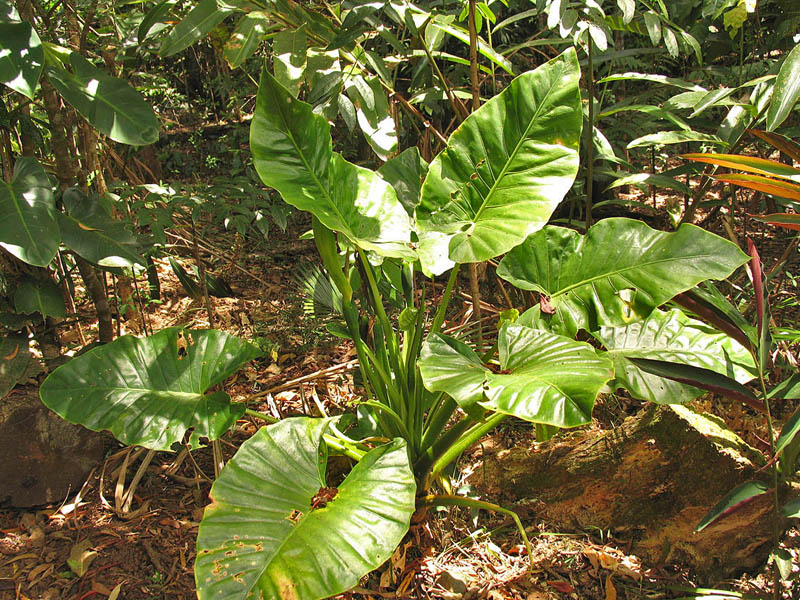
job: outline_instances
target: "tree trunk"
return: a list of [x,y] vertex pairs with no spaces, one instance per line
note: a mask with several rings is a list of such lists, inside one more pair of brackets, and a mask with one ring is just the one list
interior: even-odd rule
[[[67,130],[65,126],[58,96],[54,88],[47,79],[43,77],[41,84],[45,107],[51,127],[51,141],[57,165],[56,174],[62,190],[74,184],[76,175],[75,164],[69,159],[72,155],[68,149],[70,136],[67,136]],[[94,303],[97,316],[101,342],[108,342],[113,340],[113,327],[106,295],[95,270],[88,262],[76,255],[75,259],[89,295]]]
[[79,256],[75,255],[76,264],[86,287],[88,293],[92,299],[94,304],[98,320],[98,324],[99,342],[106,343],[114,340],[114,334],[111,311],[106,297],[105,288],[96,271],[88,262]]
[[765,459],[712,416],[700,414],[682,406],[660,406],[652,404],[614,430],[602,432],[584,430],[563,434],[544,444],[520,445],[494,453],[483,444],[485,456],[475,466],[469,481],[488,495],[516,506],[561,529],[610,531],[619,544],[630,544],[629,550],[652,565],[677,563],[691,568],[700,574],[718,579],[760,566],[767,559],[771,546],[772,520],[771,495],[765,495],[699,533],[693,531],[707,512],[729,491],[746,480],[768,477],[757,471]]

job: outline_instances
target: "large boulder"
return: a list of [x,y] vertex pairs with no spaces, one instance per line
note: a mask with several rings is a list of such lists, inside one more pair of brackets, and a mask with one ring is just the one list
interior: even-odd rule
[[62,501],[79,490],[93,468],[101,463],[109,443],[109,437],[67,422],[43,405],[35,388],[17,388],[0,402],[0,500],[0,505],[10,505],[16,507],[26,507]]
[[469,482],[492,498],[500,497],[506,503],[530,509],[531,514],[565,530],[610,530],[616,540],[651,565],[676,564],[690,567],[700,575],[716,579],[761,566],[771,550],[772,515],[771,494],[767,494],[701,532],[693,531],[702,518],[727,492],[748,479],[768,479],[768,471],[757,472],[764,463],[763,456],[726,428],[718,418],[680,406],[660,406],[651,404],[615,429],[599,433],[591,430],[568,432],[545,443],[525,445],[477,455]]

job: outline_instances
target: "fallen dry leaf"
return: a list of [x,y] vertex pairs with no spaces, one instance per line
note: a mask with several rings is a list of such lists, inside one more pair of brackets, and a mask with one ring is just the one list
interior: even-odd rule
[[567,582],[561,581],[549,581],[545,583],[554,589],[559,592],[567,594],[574,593],[575,589],[572,585]]
[[89,549],[93,546],[91,539],[87,538],[73,545],[67,563],[70,568],[78,577],[82,577],[88,570],[91,564],[98,554],[97,552]]
[[612,581],[612,576],[610,573],[606,578],[606,589],[605,600],[617,600],[617,592],[615,587]]

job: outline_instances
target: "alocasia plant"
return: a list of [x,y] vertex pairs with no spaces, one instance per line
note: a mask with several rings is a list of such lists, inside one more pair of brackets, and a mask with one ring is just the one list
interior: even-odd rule
[[[358,414],[371,420],[350,431],[351,438],[371,427],[369,441],[344,437],[329,419],[290,419],[261,429],[230,461],[211,490],[212,502],[200,526],[195,571],[199,598],[321,598],[343,592],[387,558],[404,535],[415,507],[415,494],[430,492],[442,480],[442,470],[493,427],[512,415],[543,426],[572,427],[589,422],[597,395],[611,381],[635,390],[627,357],[687,352],[675,333],[683,328],[707,345],[728,348],[744,373],[749,365],[726,340],[674,314],[663,328],[671,337],[650,336],[656,307],[707,278],[725,278],[748,258],[730,242],[688,226],[672,234],[657,232],[632,219],[602,221],[584,235],[545,224],[576,178],[582,119],[578,59],[573,49],[512,81],[506,89],[467,118],[452,135],[446,148],[428,167],[413,150],[390,159],[378,173],[352,164],[333,151],[329,124],[264,70],[250,137],[259,176],[294,206],[312,213],[315,242],[326,271],[337,290],[345,323],[336,332],[351,339],[358,354],[365,395]],[[124,339],[65,365],[43,386],[42,397],[69,418],[124,434],[130,443],[144,438],[162,449],[189,426],[202,436],[220,435],[219,413],[208,413],[219,393],[206,394],[209,387],[251,355],[247,346],[234,344],[221,369],[209,363],[201,385],[187,376],[206,359],[177,361],[169,344]],[[499,271],[511,282],[548,297],[548,312],[502,322],[494,351],[484,354],[440,331],[460,264],[494,259],[509,252]],[[111,377],[92,394],[91,408],[80,408],[68,398],[67,381],[106,366]],[[340,486],[330,487],[325,476],[327,447],[343,451],[358,462]],[[451,270],[444,296],[434,312],[425,300],[428,289],[419,290],[415,266],[429,275]],[[395,322],[386,310],[382,289],[396,294],[403,307]],[[608,347],[608,353],[573,337],[580,328],[591,332]],[[162,355],[175,370],[176,386],[154,371]],[[719,370],[728,368],[724,352],[709,351],[704,363]],[[143,422],[156,418],[162,432],[144,436]],[[145,398],[162,399],[160,406],[183,407],[174,418]],[[454,498],[427,495],[423,503],[452,503]],[[368,297],[360,297],[356,276],[362,279]],[[197,340],[222,334],[190,332]],[[619,340],[639,340],[635,352]],[[140,398],[128,388],[152,388]],[[623,331],[642,320],[642,332]],[[129,353],[139,343],[147,353]],[[626,370],[615,377],[615,363]],[[223,415],[236,415],[232,404]]]

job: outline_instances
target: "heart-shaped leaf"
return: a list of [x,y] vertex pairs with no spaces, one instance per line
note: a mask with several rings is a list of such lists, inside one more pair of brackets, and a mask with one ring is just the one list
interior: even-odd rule
[[125,336],[71,360],[54,371],[41,386],[40,392],[43,403],[67,420],[97,431],[109,429],[122,443],[144,446],[152,450],[169,451],[174,443],[180,442],[188,428],[194,428],[191,445],[196,446],[201,436],[213,440],[223,434],[244,412],[243,405],[232,405],[228,395],[223,391],[206,392],[261,353],[255,346],[223,332],[214,330],[184,330],[173,326],[145,339]]
[[325,118],[313,113],[311,105],[297,100],[265,69],[262,74],[250,136],[255,166],[265,184],[278,190],[285,201],[300,209],[309,211],[330,229],[345,234],[354,244],[385,256],[413,258],[415,254],[410,247],[410,220],[391,186],[374,172],[349,163],[333,151],[329,125]]
[[60,240],[60,235],[56,217],[55,204],[49,179],[40,164],[34,158],[22,157],[15,162],[14,176],[11,183],[0,182],[0,246],[24,262],[37,266],[47,266],[55,256]]
[[421,201],[416,211],[420,241],[419,253],[424,271],[439,275],[456,263],[472,263],[491,259],[516,246],[532,233],[543,227],[572,184],[578,169],[578,152],[582,122],[582,111],[578,85],[580,70],[574,48],[536,69],[515,78],[506,89],[467,118],[450,137],[447,148],[433,160],[422,188]]
[[613,376],[613,366],[609,359],[598,355],[590,345],[544,331],[522,326],[508,324],[501,329],[498,338],[499,368],[494,370],[483,364],[474,352],[463,344],[440,334],[431,335],[423,346],[420,358],[420,369],[426,389],[448,393],[466,410],[476,403],[485,408],[512,415],[525,420],[561,427],[573,427],[590,422],[594,402],[600,390]]
[[603,327],[593,334],[609,351],[608,355],[614,360],[616,381],[636,398],[661,403],[685,403],[702,394],[702,390],[642,371],[631,362],[628,358],[648,358],[698,366],[733,377],[742,384],[756,377],[755,367],[750,352],[740,344],[726,335],[710,328],[702,322],[689,318],[678,309],[666,312],[655,310],[644,320],[622,327]]
[[198,533],[195,573],[199,599],[294,598],[314,600],[339,594],[357,584],[360,578],[387,560],[407,530],[415,505],[415,483],[404,441],[400,439],[369,451],[337,488],[326,487],[325,474],[326,460],[322,436],[330,421],[303,417],[289,419],[261,429],[243,445],[222,471],[211,490],[212,504],[207,508]]
[[10,88],[32,99],[37,88],[44,61],[44,52],[39,38],[36,32],[29,23],[24,22],[18,23],[0,23],[0,81]]
[[95,128],[113,140],[121,143],[139,146],[151,144],[157,141],[159,133],[159,121],[152,109],[137,91],[127,82],[112,76],[95,66],[76,52],[71,52],[69,59],[73,72],[51,67],[47,69],[48,76],[63,98],[68,102]]
[[584,237],[570,229],[550,226],[534,234],[504,257],[498,268],[499,275],[521,289],[537,291],[547,297],[552,314],[539,315],[554,331],[573,337],[580,328],[594,332],[602,326],[623,326],[646,317],[655,308],[680,293],[707,279],[723,279],[750,258],[729,241],[691,225],[683,225],[675,232],[670,233],[653,230],[641,221],[621,218],[611,218],[597,222]]

